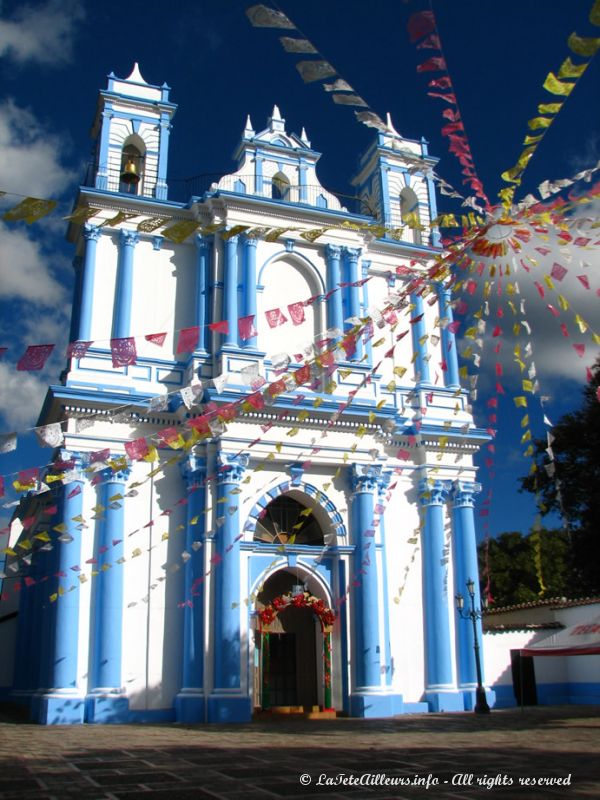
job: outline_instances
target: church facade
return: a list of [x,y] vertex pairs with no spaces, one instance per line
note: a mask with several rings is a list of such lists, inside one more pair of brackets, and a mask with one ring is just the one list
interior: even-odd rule
[[316,153],[306,135],[289,133],[277,106],[260,132],[248,118],[235,154],[237,169],[185,203],[169,200],[167,165],[174,106],[167,87],[147,84],[136,67],[126,80],[110,75],[94,120],[95,163],[77,198],[68,233],[76,251],[76,280],[70,355],[60,383],[49,390],[38,425],[60,425],[64,439],[45,478],[49,491],[25,496],[17,513],[10,545],[31,544],[30,559],[11,580],[31,576],[20,592],[10,697],[28,706],[32,719],[41,723],[124,722],[128,721],[245,722],[256,712],[282,707],[378,718],[419,710],[473,709],[476,681],[471,623],[457,619],[453,598],[477,572],[474,502],[478,487],[472,458],[487,436],[473,424],[467,393],[460,385],[449,288],[429,274],[440,249],[431,158],[426,143],[404,140],[389,123],[360,161],[354,184],[361,212],[350,211],[318,182]]

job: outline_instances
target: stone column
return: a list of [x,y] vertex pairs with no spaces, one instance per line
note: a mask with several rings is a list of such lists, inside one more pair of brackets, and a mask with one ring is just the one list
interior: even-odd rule
[[97,227],[85,225],[83,232],[85,243],[85,251],[81,281],[81,293],[78,299],[79,305],[79,323],[77,333],[78,341],[90,341],[91,337],[96,261],[97,244],[102,231]]
[[208,722],[240,722],[249,721],[251,717],[251,701],[247,689],[244,693],[241,681],[241,619],[240,596],[242,590],[240,586],[240,537],[241,531],[238,495],[231,495],[231,491],[238,487],[249,460],[247,453],[237,456],[220,453],[217,477],[217,508],[224,519],[216,534],[216,556],[212,563],[218,562],[214,569],[213,646],[214,658],[213,690],[208,700]]
[[233,347],[238,347],[238,315],[237,293],[238,271],[237,254],[238,236],[233,236],[223,241],[224,267],[223,309],[222,318],[228,322],[228,333],[225,337],[224,346]]
[[86,722],[95,723],[128,722],[129,705],[122,686],[122,649],[124,582],[124,567],[116,562],[124,555],[125,517],[125,500],[111,502],[109,498],[119,495],[124,496],[129,469],[115,473],[109,469],[104,474],[104,481],[99,485],[98,498],[99,505],[104,507],[97,526],[98,574],[94,581],[95,614],[92,620],[92,655],[89,680],[90,692],[86,698]]
[[452,666],[453,661],[450,632],[450,603],[447,585],[447,565],[444,561],[444,509],[450,485],[444,481],[436,481],[431,485],[424,479],[420,486],[420,501],[424,516],[424,525],[422,531],[422,577],[425,659],[425,698],[432,711],[444,711],[463,710],[462,695],[457,692],[454,684]]
[[208,326],[210,321],[209,306],[210,293],[209,282],[211,263],[212,241],[199,234],[196,238],[197,253],[196,288],[196,324],[199,328],[199,350],[204,354],[208,354],[209,347]]
[[439,314],[441,322],[441,334],[442,358],[446,365],[445,377],[445,386],[455,390],[460,388],[458,357],[456,345],[455,335],[449,327],[453,321],[453,317],[452,308],[450,302],[451,293],[449,289],[438,283],[437,290],[439,305]]
[[[76,478],[63,486],[61,501],[61,521],[67,528],[56,545],[56,571],[59,575],[59,593],[52,616],[48,684],[48,691],[37,699],[35,711],[35,721],[44,724],[65,724],[82,723],[84,719],[84,699],[78,685],[79,609],[80,591],[68,591],[73,574],[69,567],[80,563],[81,551],[81,531],[77,528],[78,522],[72,518],[81,516],[83,509],[83,495],[84,479],[79,471]],[[81,469],[81,460],[77,455],[75,469]],[[63,456],[65,460],[74,456],[70,453]]]
[[[188,494],[185,549],[189,556],[184,566],[183,649],[181,689],[175,699],[176,722],[193,723],[206,721],[206,708],[204,685],[205,636],[204,630],[205,588],[204,578],[205,568],[205,494],[206,464],[205,459],[195,454],[190,454],[181,467]],[[194,546],[197,541],[202,547]]]
[[119,252],[117,270],[117,276],[115,292],[115,303],[113,321],[113,338],[124,338],[131,336],[131,315],[133,295],[133,281],[134,249],[139,240],[138,232],[121,230],[119,236]]
[[343,330],[343,316],[341,290],[338,285],[341,281],[341,269],[340,265],[341,253],[341,247],[329,244],[325,246],[325,255],[327,267],[327,292],[333,292],[327,301],[327,315],[328,327]]
[[[242,236],[243,248],[243,280],[242,284],[244,316],[248,316],[252,315],[256,320],[257,310],[257,288],[256,261],[257,239],[253,237]],[[253,336],[242,343],[243,349],[256,349],[257,345],[257,337]]]
[[[427,345],[423,338],[427,333],[427,328],[424,316],[421,319],[411,325],[411,330],[413,349],[413,353],[416,354],[415,363],[415,377],[418,384],[430,384],[430,377],[429,362],[427,356]],[[424,307],[422,298],[418,293],[413,293],[410,298],[414,308],[411,319],[415,319],[424,315]]]
[[[455,481],[451,492],[452,506],[454,589],[454,594],[460,593],[466,598],[465,609],[470,608],[470,601],[467,595],[466,583],[471,578],[474,583],[475,605],[476,609],[481,609],[477,547],[474,516],[474,495],[481,490],[480,484],[461,481]],[[473,709],[475,702],[475,691],[477,680],[474,652],[474,639],[472,621],[456,618],[456,637],[458,684],[464,695],[466,709]],[[479,645],[483,645],[481,620],[476,620],[476,626]]]

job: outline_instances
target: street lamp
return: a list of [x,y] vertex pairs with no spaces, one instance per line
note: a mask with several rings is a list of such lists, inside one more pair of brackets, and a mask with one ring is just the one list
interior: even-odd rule
[[[487,714],[491,712],[486,697],[485,690],[482,683],[482,677],[479,646],[476,621],[483,618],[483,609],[476,610],[474,601],[475,595],[475,583],[470,577],[465,584],[470,598],[471,609],[464,610],[464,598],[462,594],[458,593],[455,597],[457,610],[461,618],[466,620],[470,619],[473,625],[474,649],[477,677],[476,700],[474,712],[480,714]],[[483,598],[481,604],[484,610],[487,606],[487,598]]]

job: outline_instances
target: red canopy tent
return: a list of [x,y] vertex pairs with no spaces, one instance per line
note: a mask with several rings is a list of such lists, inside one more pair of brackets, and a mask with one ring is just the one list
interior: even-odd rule
[[536,643],[520,650],[521,656],[558,656],[581,655],[600,655],[600,615],[586,622],[575,624]]

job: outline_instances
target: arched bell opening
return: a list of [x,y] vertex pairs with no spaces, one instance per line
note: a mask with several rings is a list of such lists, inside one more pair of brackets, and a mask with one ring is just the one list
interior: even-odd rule
[[331,629],[336,616],[325,600],[313,594],[296,569],[282,569],[270,576],[265,582],[256,598],[255,661],[255,678],[254,682],[255,706],[263,710],[282,708],[297,712],[331,708]]
[[410,234],[414,243],[417,244],[422,244],[422,233],[419,227],[420,221],[419,200],[414,190],[409,187],[405,187],[400,193],[400,208],[401,220],[403,225],[409,225],[410,230]]
[[271,180],[271,193],[272,199],[279,200],[290,200],[290,181],[284,173],[279,172],[273,176]]
[[137,142],[135,144],[130,138],[123,147],[121,154],[121,161],[119,177],[119,191],[123,193],[134,194],[143,194],[144,169],[145,163],[145,149],[142,142],[140,147]]

